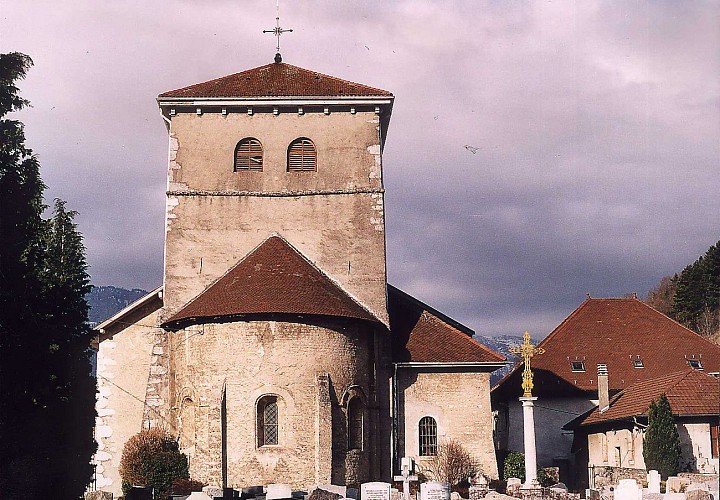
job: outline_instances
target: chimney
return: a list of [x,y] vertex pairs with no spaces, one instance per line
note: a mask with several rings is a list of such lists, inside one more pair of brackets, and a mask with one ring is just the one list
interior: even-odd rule
[[601,414],[609,408],[609,394],[608,371],[606,364],[597,364],[598,382],[598,392],[599,404],[598,406]]

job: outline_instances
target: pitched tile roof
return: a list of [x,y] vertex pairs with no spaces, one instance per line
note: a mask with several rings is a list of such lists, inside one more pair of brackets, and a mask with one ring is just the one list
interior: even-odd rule
[[[545,353],[533,358],[533,369],[550,372],[563,381],[585,391],[597,391],[597,363],[604,363],[608,366],[610,390],[620,390],[636,382],[658,377],[670,372],[685,371],[688,367],[687,358],[699,358],[706,372],[720,372],[720,346],[714,344],[659,312],[637,299],[592,299],[588,298],[538,345],[545,349]],[[573,372],[570,362],[578,360],[584,363],[585,372]],[[643,368],[634,368],[633,359],[642,359]]]
[[472,339],[473,331],[396,288],[388,284],[388,308],[392,338],[393,362],[450,362],[501,363],[505,361],[504,357]]
[[175,327],[188,322],[217,318],[269,313],[302,314],[353,318],[375,322],[380,321],[282,238],[277,236],[271,236],[226,273],[166,321],[163,327]]
[[598,407],[588,414],[582,421],[575,423],[584,426],[619,420],[629,419],[635,416],[647,416],[651,401],[657,401],[664,392],[675,416],[717,415],[720,407],[720,379],[694,369],[671,373],[663,376],[634,383],[610,399],[609,408],[600,414]]
[[216,79],[160,94],[159,98],[241,98],[264,97],[304,97],[375,96],[393,96],[390,92],[326,75],[284,63],[273,63]]

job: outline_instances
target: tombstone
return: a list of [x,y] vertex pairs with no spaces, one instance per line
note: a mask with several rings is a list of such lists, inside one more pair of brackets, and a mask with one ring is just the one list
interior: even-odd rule
[[292,499],[292,489],[290,485],[286,484],[279,483],[277,484],[269,484],[267,487],[266,496],[266,500],[273,500]]
[[242,498],[247,498],[254,497],[257,495],[262,495],[264,492],[264,486],[251,486],[249,487],[245,487],[241,489],[242,494]]
[[479,473],[469,479],[471,484],[468,489],[469,500],[479,500],[485,498],[489,491],[489,485],[486,478],[481,474]]
[[450,488],[448,484],[433,481],[420,484],[420,500],[450,500],[451,496]]
[[215,498],[217,497],[222,498],[224,494],[223,489],[218,487],[212,486],[204,486],[201,491],[211,498]]
[[370,482],[361,484],[360,497],[361,500],[390,500],[390,493],[391,487],[390,483],[380,482]]
[[659,472],[656,470],[650,470],[647,475],[648,489],[648,493],[660,493],[660,488],[661,478]]
[[189,500],[212,500],[213,497],[211,497],[207,494],[203,492],[193,492],[186,498]]
[[450,500],[462,500],[462,498],[459,492],[452,492],[450,496]]
[[329,492],[338,494],[342,497],[347,497],[347,487],[338,485],[328,484],[318,484],[315,489],[321,489]]
[[506,485],[506,491],[507,495],[512,496],[522,487],[522,483],[521,479],[517,478],[508,478]]
[[344,497],[344,495],[329,491],[323,488],[319,487],[314,489],[310,495],[309,494],[308,500],[338,500]]
[[85,495],[85,500],[113,500],[113,495],[111,492],[99,491],[95,491],[91,492],[87,492]]
[[690,480],[687,478],[675,476],[669,476],[666,482],[666,493],[679,493],[684,492],[687,487],[691,484]]
[[133,486],[129,491],[125,497],[126,500],[153,500],[153,493],[152,488],[148,487]]
[[614,493],[614,500],[642,500],[642,489],[634,479],[621,479]]
[[357,500],[359,499],[359,490],[356,488],[347,488],[346,493],[346,498]]
[[557,482],[559,483],[553,484],[550,488],[551,490],[555,490],[562,491],[566,493],[570,490],[568,488],[564,483],[560,482]]
[[712,496],[709,491],[702,489],[692,489],[694,490],[687,491],[685,495],[686,495],[686,500],[712,500]]
[[390,494],[390,500],[407,500],[403,498],[403,494],[397,489],[391,487]]

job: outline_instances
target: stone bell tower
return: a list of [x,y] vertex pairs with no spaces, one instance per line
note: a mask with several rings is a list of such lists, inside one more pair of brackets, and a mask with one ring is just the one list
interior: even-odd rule
[[281,235],[386,325],[387,321],[384,204],[381,154],[393,103],[393,94],[280,62],[161,94],[157,99],[170,134],[166,224],[164,287],[166,317],[189,301],[272,234]]

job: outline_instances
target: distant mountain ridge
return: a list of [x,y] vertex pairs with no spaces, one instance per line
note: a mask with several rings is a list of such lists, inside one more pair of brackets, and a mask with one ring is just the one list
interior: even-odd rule
[[89,318],[90,323],[94,325],[101,323],[132,303],[146,295],[148,292],[141,289],[128,289],[112,286],[93,286],[86,298],[90,307]]
[[[519,335],[516,336],[504,335],[494,337],[478,335],[475,335],[475,339],[479,342],[498,353],[506,357],[510,364],[507,366],[492,373],[491,378],[491,385],[493,385],[505,375],[511,371],[518,358],[508,350],[514,347],[519,347],[524,341],[523,336]],[[531,342],[536,345],[541,341],[535,338],[531,338]]]

